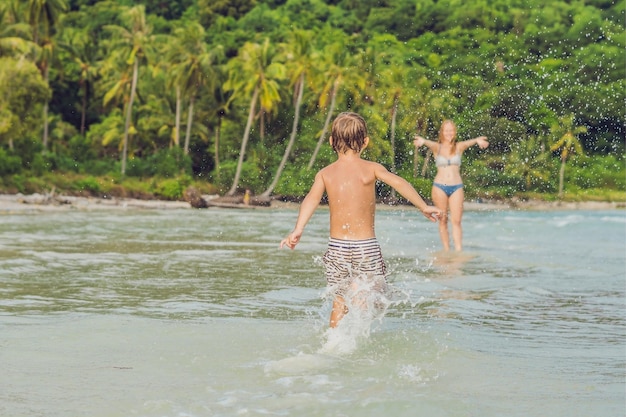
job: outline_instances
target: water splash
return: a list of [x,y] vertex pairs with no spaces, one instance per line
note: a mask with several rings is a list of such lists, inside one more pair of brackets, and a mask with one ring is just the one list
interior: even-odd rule
[[406,380],[417,384],[421,386],[425,386],[430,383],[439,379],[440,375],[436,369],[427,369],[421,366],[414,364],[406,364],[400,366],[398,372],[399,377]]
[[[363,279],[355,279],[346,292],[344,298],[348,311],[335,328],[328,328],[323,335],[323,344],[317,353],[332,355],[349,355],[356,351],[364,342],[368,340],[372,331],[376,325],[380,325],[388,310],[392,305],[411,303],[411,294],[386,283],[382,286],[377,280]],[[327,301],[332,302],[334,295],[334,288],[328,287],[323,296]]]

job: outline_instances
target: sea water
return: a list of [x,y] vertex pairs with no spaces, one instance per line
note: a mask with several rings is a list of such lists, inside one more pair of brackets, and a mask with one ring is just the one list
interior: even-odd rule
[[5,416],[429,416],[564,416],[623,417],[626,413],[626,211],[472,211],[464,213],[464,253],[441,253],[437,227],[410,208],[377,211],[377,233],[390,273],[388,299],[374,315],[348,314],[337,329],[328,329],[329,305],[320,258],[328,241],[328,211],[322,207],[313,216],[296,250],[278,249],[279,242],[295,224],[296,209],[121,210],[8,213],[0,214],[0,415]]

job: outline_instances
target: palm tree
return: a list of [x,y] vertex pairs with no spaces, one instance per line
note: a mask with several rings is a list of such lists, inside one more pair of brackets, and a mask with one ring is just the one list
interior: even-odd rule
[[581,143],[578,138],[578,134],[587,132],[587,128],[584,126],[574,126],[574,114],[569,114],[571,115],[561,117],[551,128],[552,135],[557,138],[550,148],[551,151],[555,151],[560,150],[561,167],[559,173],[559,189],[558,194],[560,198],[563,194],[565,165],[570,154],[584,154]]
[[7,142],[9,149],[14,150],[14,139],[27,137],[36,129],[31,122],[39,106],[36,104],[49,99],[51,92],[48,84],[44,82],[40,72],[34,63],[22,58],[0,57],[0,142]]
[[28,0],[27,18],[33,32],[33,41],[38,44],[39,44],[42,38],[46,38],[52,35],[54,31],[54,27],[58,21],[60,15],[67,10],[67,4],[65,0]]
[[[39,67],[46,83],[49,84],[49,72],[56,50],[55,43],[50,39],[42,45],[39,61]],[[47,152],[49,133],[49,121],[48,117],[49,101],[45,101],[43,108],[43,121],[44,121],[42,142],[43,146],[43,151]]]
[[215,101],[215,106],[213,110],[213,114],[217,119],[215,128],[214,151],[214,158],[215,168],[218,178],[220,174],[220,163],[219,148],[221,136],[221,128],[223,120],[231,114],[233,101],[231,99],[232,92],[226,92],[223,88],[223,84],[222,79],[226,76],[225,72],[221,70],[221,67],[217,67],[216,79],[213,91],[213,98]]
[[312,32],[308,31],[297,30],[292,33],[292,42],[287,44],[285,54],[290,58],[291,76],[291,83],[296,97],[294,106],[295,112],[290,138],[276,173],[273,180],[266,190],[261,195],[262,198],[268,198],[275,188],[283,171],[294,144],[297,133],[303,95],[306,83],[307,76],[311,74],[314,69],[314,63],[317,58],[313,51],[311,40],[313,36]]
[[[32,36],[33,42],[41,47],[41,53],[38,60],[40,70],[46,83],[49,83],[49,70],[54,53],[55,45],[52,38],[54,34],[56,25],[61,14],[67,10],[67,5],[65,0],[28,0],[27,18],[33,34]],[[43,109],[43,136],[42,140],[44,153],[47,149],[48,143],[48,114],[49,102],[45,101]]]
[[[429,125],[433,120],[442,120],[445,112],[444,107],[448,101],[442,93],[432,90],[432,83],[426,76],[422,76],[417,79],[414,92],[410,97],[411,102],[409,107],[414,110],[411,116],[414,117],[416,133],[423,136],[427,136]],[[432,153],[429,148],[424,159],[420,175],[425,178]],[[419,153],[414,151],[413,172],[414,177],[418,177],[418,161]]]
[[548,155],[542,150],[542,146],[539,139],[535,136],[531,136],[526,140],[519,141],[515,144],[509,157],[506,164],[505,169],[512,174],[522,177],[524,180],[525,190],[530,190],[534,181],[548,181],[549,175],[545,167],[545,161]]
[[38,45],[32,41],[32,28],[26,23],[20,22],[19,11],[16,2],[11,2],[7,1],[4,5],[0,6],[0,57],[7,56],[19,57],[22,56],[36,56],[39,51]]
[[[128,137],[131,126],[132,110],[136,94],[140,61],[145,60],[151,49],[153,39],[151,27],[147,23],[144,5],[139,5],[126,10],[122,16],[125,26],[111,25],[104,27],[111,32],[116,48],[116,52],[121,52],[125,60],[126,64],[131,66],[132,70],[132,75],[130,79],[130,96],[126,105],[125,127],[124,129],[121,171],[122,175],[125,175],[128,146]],[[105,96],[104,101],[105,106],[111,99],[119,94],[120,90],[127,86],[128,77],[124,75]]]
[[[379,97],[372,97],[373,100],[383,106],[390,113],[389,132],[389,136],[391,148],[391,156],[390,154],[391,164],[390,171],[395,173],[396,169],[395,165],[396,145],[395,141],[398,122],[398,112],[405,87],[406,79],[406,72],[398,70],[398,67],[394,65],[384,65],[382,70],[378,70],[374,64],[372,72],[378,74],[372,86],[373,93],[381,92]],[[395,189],[391,188],[391,199],[395,201],[396,197]],[[376,62],[379,54],[373,53],[374,62]]]
[[199,89],[204,86],[208,87],[209,91],[213,90],[216,79],[216,74],[217,70],[216,63],[224,57],[223,47],[219,45],[211,50],[207,50],[207,45],[204,40],[205,34],[204,28],[198,23],[191,23],[182,28],[178,28],[174,33],[180,41],[179,46],[178,63],[176,72],[177,76],[177,86],[182,88],[182,93],[187,98],[189,103],[184,146],[184,153],[189,154],[189,145],[193,121],[194,105]]
[[317,143],[307,166],[308,170],[312,169],[322,144],[327,134],[336,104],[337,95],[342,81],[340,76],[335,79],[330,81],[326,86],[323,93],[320,96],[319,104],[321,108],[325,108],[329,97],[330,101],[324,124]]
[[60,48],[66,50],[79,68],[79,85],[82,90],[81,117],[80,134],[84,137],[86,128],[86,116],[89,96],[98,73],[97,61],[98,47],[91,35],[83,30],[75,29],[70,27],[63,30],[59,44]]
[[365,80],[355,69],[359,57],[354,55],[346,46],[345,36],[339,36],[339,39],[332,43],[327,45],[320,54],[321,66],[325,70],[320,70],[319,75],[323,81],[320,85],[323,85],[318,103],[319,107],[323,109],[328,108],[324,125],[315,148],[307,165],[307,169],[312,169],[322,144],[325,140],[329,125],[333,115],[339,90],[348,82],[352,82],[356,89],[362,92],[365,88]]
[[274,50],[271,46],[267,37],[263,44],[246,42],[239,51],[238,56],[227,63],[229,78],[223,88],[228,91],[233,90],[235,97],[239,94],[251,95],[248,117],[241,145],[238,162],[233,183],[226,195],[233,196],[237,190],[244,158],[257,103],[266,110],[272,110],[280,100],[278,81],[285,79],[285,68],[283,64],[274,61]]
[[[30,56],[38,56],[41,52],[41,47],[32,41],[33,31],[30,25],[20,21],[20,13],[18,0],[3,2],[0,6],[0,58],[5,57],[13,57],[18,59]],[[16,131],[15,127],[20,125],[19,118],[24,118],[24,113],[17,116],[7,108],[7,106],[0,102],[0,133],[6,133],[12,128]],[[8,136],[8,146],[10,150],[14,150],[13,136]],[[47,93],[45,100],[49,100],[49,96]]]
[[[174,145],[179,148],[180,144],[180,122],[182,107],[182,87],[179,85],[175,85],[176,97],[176,101],[175,105],[176,109],[175,118],[174,141]],[[172,83],[175,79],[177,78],[172,78]]]

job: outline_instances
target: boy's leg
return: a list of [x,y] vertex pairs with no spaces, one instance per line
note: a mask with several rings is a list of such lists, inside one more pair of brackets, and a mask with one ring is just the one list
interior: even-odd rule
[[336,295],[334,299],[331,313],[330,318],[330,327],[332,328],[336,327],[341,319],[347,314],[348,310],[343,297],[338,295]]

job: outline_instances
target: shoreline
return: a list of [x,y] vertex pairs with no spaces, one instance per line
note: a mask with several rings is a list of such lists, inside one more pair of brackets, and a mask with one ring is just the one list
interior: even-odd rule
[[[0,214],[59,211],[72,210],[86,211],[105,210],[153,209],[193,209],[190,203],[185,201],[147,200],[128,198],[107,198],[33,194],[29,195],[15,194],[0,194]],[[594,201],[580,202],[549,202],[536,200],[524,201],[511,200],[506,202],[496,201],[466,201],[463,208],[467,211],[490,211],[513,210],[542,211],[573,210],[626,210],[626,202],[598,202]],[[299,208],[299,203],[272,200],[270,206],[231,204],[226,208],[251,209],[295,209]],[[403,205],[390,205],[379,203],[378,210],[395,210],[411,207]],[[206,209],[214,210],[223,208],[209,203],[217,196],[201,196],[210,204]]]

